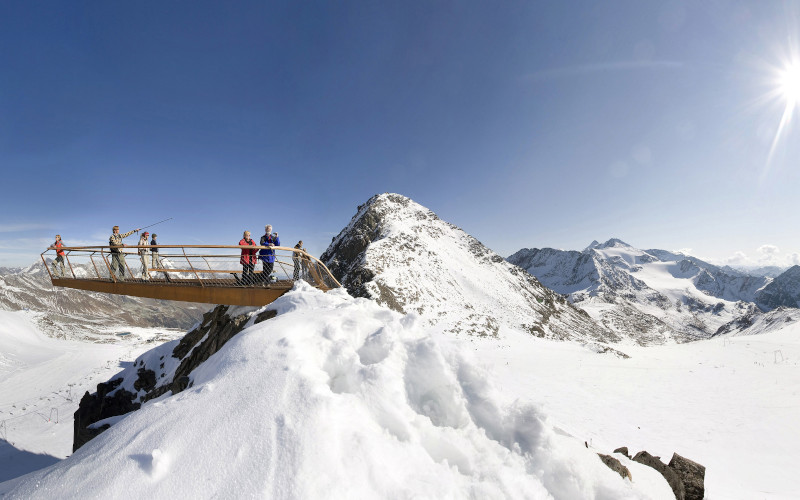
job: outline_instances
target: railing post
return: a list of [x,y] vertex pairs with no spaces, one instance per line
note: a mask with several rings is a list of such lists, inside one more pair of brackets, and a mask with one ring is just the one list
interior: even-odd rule
[[106,264],[110,276],[113,282],[116,283],[118,282],[112,270],[105,253],[105,250],[101,248],[101,256]]
[[69,259],[69,254],[71,251],[70,252],[66,252],[65,257],[70,268],[71,274],[72,272],[73,279],[77,279],[73,268]]
[[211,265],[206,256],[204,255],[202,258],[208,268],[209,271],[213,271],[209,273],[211,276],[210,280],[212,280],[216,282],[217,280],[213,272],[214,270]]
[[315,262],[311,262],[310,264],[309,270],[312,275],[318,286],[322,287],[326,292],[328,288],[327,284],[322,280],[320,276]]
[[190,260],[186,254],[185,249],[183,246],[182,249],[185,258],[186,258],[187,262],[195,275],[199,282],[201,287],[205,287],[202,281],[194,268],[191,263]]
[[46,251],[40,255],[42,259],[44,266],[48,273],[52,283],[53,277],[53,276],[48,266],[44,257],[44,253],[46,253]]
[[101,278],[101,275],[99,274],[99,270],[98,270],[93,258],[96,252],[92,252],[89,256],[90,260],[91,261],[96,272],[97,278]]
[[[134,278],[133,274],[130,269],[128,265],[126,257],[125,257],[122,259],[126,269],[127,269],[129,277],[132,279]],[[120,252],[124,255],[129,255],[129,253],[125,252]]]

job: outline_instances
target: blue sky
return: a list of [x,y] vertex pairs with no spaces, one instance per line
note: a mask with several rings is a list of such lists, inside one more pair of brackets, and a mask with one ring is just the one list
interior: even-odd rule
[[592,241],[618,237],[640,248],[689,249],[695,255],[722,262],[792,262],[800,251],[797,227],[800,147],[800,113],[790,108],[777,142],[775,138],[787,105],[786,92],[776,92],[781,74],[797,56],[800,1],[433,2],[61,2],[12,1],[0,3],[0,266],[31,264],[58,232],[68,244],[105,244],[113,224],[126,230],[174,217],[156,228],[161,244],[236,244],[245,228],[257,234],[271,222],[286,245],[301,239],[318,256],[370,195],[389,191],[406,195],[459,226],[505,257],[523,247],[583,248]]

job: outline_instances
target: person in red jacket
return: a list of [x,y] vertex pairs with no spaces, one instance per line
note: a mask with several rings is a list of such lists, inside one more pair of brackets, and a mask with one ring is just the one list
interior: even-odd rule
[[[65,275],[65,268],[64,261],[65,251],[61,248],[63,248],[63,243],[60,235],[55,235],[55,242],[50,247],[50,249],[55,249],[57,255],[56,259],[52,262],[53,271],[56,276],[63,278]],[[60,268],[60,274],[57,270],[57,264]]]
[[[241,248],[241,254],[240,263],[243,267],[242,278],[242,282],[246,285],[252,285],[255,281],[254,270],[255,264],[257,261],[257,249]],[[251,233],[248,231],[244,231],[243,238],[239,243],[239,246],[256,246],[255,241],[251,239]]]

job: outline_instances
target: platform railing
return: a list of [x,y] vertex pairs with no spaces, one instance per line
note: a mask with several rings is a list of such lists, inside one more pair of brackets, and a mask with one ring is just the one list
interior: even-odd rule
[[[213,287],[255,287],[288,286],[301,279],[316,287],[327,290],[341,286],[322,262],[302,250],[288,247],[272,247],[225,245],[174,245],[134,246],[126,245],[116,253],[108,246],[61,247],[64,254],[63,265],[56,260],[57,254],[55,249],[49,248],[40,255],[52,279],[77,280],[100,280],[127,283],[149,283],[163,285]],[[250,256],[254,265],[252,274],[246,272],[242,263],[241,250],[258,251],[268,249],[274,252],[274,262],[271,273],[266,273],[264,263],[260,255]],[[148,252],[140,255],[139,250]]]

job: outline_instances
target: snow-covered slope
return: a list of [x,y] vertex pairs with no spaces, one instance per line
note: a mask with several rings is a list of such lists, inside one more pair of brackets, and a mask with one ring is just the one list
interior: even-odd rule
[[[177,394],[166,393],[125,417],[105,420],[112,427],[56,465],[0,486],[0,493],[11,499],[53,498],[78,494],[87,498],[260,498],[669,498],[673,495],[665,480],[655,471],[614,453],[630,471],[632,479],[625,479],[604,465],[593,448],[553,426],[544,409],[521,397],[510,397],[474,355],[472,342],[433,333],[419,317],[402,315],[365,299],[353,299],[342,290],[324,293],[301,284],[269,306],[278,316],[255,324],[261,310],[251,310],[246,327],[191,373],[189,387]],[[167,344],[146,354],[122,373],[124,387],[137,377],[135,366],[170,356],[174,346]],[[543,341],[519,332],[511,335],[518,342]],[[589,356],[617,359],[583,350]]]
[[131,360],[157,343],[172,339],[182,333],[169,330],[117,327],[117,331],[125,336],[110,335],[106,343],[93,343],[50,338],[37,328],[39,322],[36,313],[29,311],[0,311],[0,482],[51,464],[70,455],[72,448],[73,412],[77,409],[80,396],[85,390],[91,390],[119,369],[120,359]]
[[353,296],[368,297],[397,311],[418,313],[426,321],[443,331],[494,336],[501,336],[510,329],[524,330],[536,335],[552,338],[600,341],[616,341],[618,337],[595,323],[584,313],[567,302],[564,297],[546,288],[526,272],[507,263],[504,259],[458,228],[442,220],[431,211],[409,199],[397,194],[382,194],[373,197],[360,207],[350,223],[334,239],[321,258]]
[[539,279],[542,283],[560,293],[568,294],[573,302],[606,327],[641,344],[663,343],[671,340],[684,341],[710,337],[724,325],[759,311],[753,302],[761,289],[769,283],[770,278],[752,276],[736,271],[730,271],[683,254],[654,249],[650,250],[639,250],[618,239],[612,239],[602,244],[595,241],[582,252],[550,249],[523,249],[508,257],[508,261],[525,269]]

